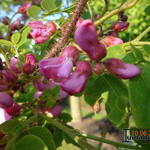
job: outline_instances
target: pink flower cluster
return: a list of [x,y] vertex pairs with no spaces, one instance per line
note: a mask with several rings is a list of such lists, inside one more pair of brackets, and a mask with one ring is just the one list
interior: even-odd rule
[[37,44],[41,44],[46,42],[50,37],[51,36],[55,33],[56,29],[56,25],[52,22],[50,22],[43,24],[43,22],[38,20],[39,21],[30,22],[29,25],[32,29],[31,33],[30,34],[33,38]]

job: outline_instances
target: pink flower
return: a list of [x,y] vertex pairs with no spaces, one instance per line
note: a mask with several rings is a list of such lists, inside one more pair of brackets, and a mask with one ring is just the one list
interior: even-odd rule
[[26,54],[25,63],[23,67],[23,72],[29,74],[27,73],[31,73],[35,70],[36,64],[36,60],[34,55],[32,54]]
[[0,107],[3,108],[7,108],[12,106],[13,105],[13,101],[11,96],[4,92],[0,92]]
[[85,61],[81,61],[77,64],[76,71],[71,73],[69,77],[62,82],[61,85],[62,89],[68,93],[70,95],[78,94],[78,93],[82,92],[86,84],[87,80],[91,73],[91,68],[89,63]]
[[63,52],[62,55],[64,57],[68,57],[72,59],[73,63],[76,63],[78,61],[80,53],[79,55],[79,53],[78,49],[76,47],[72,46],[67,46]]
[[28,4],[25,4],[19,7],[18,9],[18,13],[25,14],[26,14],[26,13],[28,9],[29,8],[33,5],[30,3],[26,3]]
[[76,30],[75,33],[75,40],[79,46],[83,49],[92,60],[96,60],[96,61],[101,59],[105,57],[106,55],[106,50],[105,46],[101,43],[99,42],[95,27],[94,26],[92,21],[90,20],[84,20],[79,26]]
[[60,56],[58,57],[46,59],[42,59],[44,60],[40,61],[39,66],[40,72],[48,79],[53,79],[57,81],[68,77],[72,70],[73,64],[71,58],[67,57]]
[[38,45],[39,44],[45,43],[56,30],[56,25],[54,23],[50,22],[49,22],[45,24],[42,23],[42,21],[33,21],[35,22],[31,22],[30,21],[29,26],[33,29],[30,34]]
[[10,68],[13,72],[17,73],[21,73],[22,69],[22,65],[20,61],[17,57],[12,57],[10,61]]
[[107,36],[101,41],[108,47],[115,46],[116,45],[125,43],[123,41],[123,40],[114,36]]
[[2,108],[0,108],[0,124],[4,123],[6,121],[11,119],[12,117]]
[[140,74],[141,73],[140,69],[136,66],[132,64],[128,64],[124,62],[121,60],[114,58],[110,58],[112,59],[108,59],[106,63],[105,62],[107,70],[111,73],[115,75],[120,78],[125,79],[129,79],[134,77]]
[[114,24],[113,29],[114,30],[118,32],[122,32],[126,30],[128,28],[129,24],[128,22],[116,22],[118,23]]

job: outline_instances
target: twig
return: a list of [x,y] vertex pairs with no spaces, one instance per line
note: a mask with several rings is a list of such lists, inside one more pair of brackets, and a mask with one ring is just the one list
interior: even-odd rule
[[140,35],[136,37],[134,41],[140,41],[149,31],[150,33],[150,25],[148,28],[143,31]]
[[61,37],[58,41],[46,55],[45,58],[46,56],[46,58],[55,56],[62,51],[63,51],[63,49],[68,43],[70,36],[74,29],[77,21],[80,16],[80,15],[82,12],[86,3],[89,0],[76,0],[76,4],[77,2],[75,10],[72,15],[70,19],[62,28],[62,35]]
[[119,13],[120,12],[124,11],[125,10],[133,7],[139,0],[129,0],[126,2],[120,7],[108,13],[94,23],[95,26],[99,26],[100,25],[108,19],[113,16]]
[[106,143],[112,145],[116,147],[121,147],[131,149],[140,149],[140,147],[133,145],[126,144],[113,141],[109,140],[103,138],[90,135],[84,134],[82,134],[78,133],[77,136],[87,138],[85,139],[89,139],[101,142]]

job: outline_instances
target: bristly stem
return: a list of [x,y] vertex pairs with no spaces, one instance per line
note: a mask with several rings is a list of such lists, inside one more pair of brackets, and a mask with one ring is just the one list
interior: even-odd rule
[[72,15],[70,19],[62,28],[62,33],[61,37],[58,41],[46,55],[45,58],[46,56],[46,58],[55,56],[61,52],[62,50],[63,52],[64,47],[68,44],[70,36],[71,35],[75,28],[76,23],[80,16],[80,15],[82,12],[88,0],[76,0],[76,6],[75,10]]

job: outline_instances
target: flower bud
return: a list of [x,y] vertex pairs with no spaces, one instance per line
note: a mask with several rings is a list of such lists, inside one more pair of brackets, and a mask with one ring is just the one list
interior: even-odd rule
[[2,108],[0,108],[0,124],[4,123],[6,121],[11,119],[12,117]]
[[123,40],[114,36],[106,36],[102,41],[105,45],[107,47],[115,46],[116,45],[125,43],[122,41]]
[[79,61],[76,66],[76,71],[81,73],[87,75],[88,78],[91,74],[91,67],[89,62],[85,61]]
[[55,106],[51,108],[48,107],[44,108],[44,113],[48,115],[51,115],[53,117],[59,117],[63,109],[63,106],[62,105],[58,105],[56,106]]
[[128,20],[128,16],[127,16],[124,14],[123,13],[120,17],[121,21],[127,22],[126,21]]
[[2,22],[4,25],[8,25],[10,21],[10,18],[6,17],[5,16],[2,20]]
[[92,60],[96,60],[96,61],[101,59],[105,57],[106,55],[106,49],[104,45],[98,41],[98,38],[95,27],[94,26],[92,21],[90,20],[85,20],[85,22],[84,20],[76,30],[75,33],[75,40],[77,43],[82,49],[82,50],[86,52],[87,54]]
[[13,105],[13,101],[11,96],[4,92],[0,92],[0,108],[7,108],[12,106]]
[[66,57],[62,56],[58,56],[60,57],[48,58],[50,59],[44,59],[39,62],[39,68],[41,73],[48,79],[60,80],[64,78],[67,78],[71,72],[72,70],[73,64],[71,58]]
[[95,113],[98,113],[100,110],[100,106],[99,101],[96,101],[92,108]]
[[25,59],[25,63],[23,67],[23,72],[27,74],[34,72],[36,65],[36,60],[34,55],[32,54],[27,54]]
[[12,106],[8,108],[5,109],[5,110],[9,115],[14,116],[18,116],[20,114],[21,108],[15,101]]
[[13,72],[17,73],[21,73],[22,69],[22,64],[18,58],[16,57],[12,57],[10,61],[10,68]]
[[97,64],[99,63],[95,64],[92,68],[93,73],[96,73],[94,74],[99,75],[103,73],[105,69],[105,65],[102,63]]
[[118,32],[122,32],[126,30],[128,28],[129,24],[128,22],[117,22],[115,25],[114,23],[113,30]]
[[14,21],[11,25],[10,23],[10,31],[13,31],[18,30],[23,27],[23,24],[21,24],[20,20],[18,20]]
[[106,63],[105,62],[107,70],[111,73],[115,75],[119,78],[124,79],[129,79],[134,77],[140,74],[141,73],[140,69],[136,66],[132,64],[128,64],[124,62],[121,60],[114,58],[110,58],[112,59],[108,59]]
[[25,14],[26,14],[26,13],[28,9],[29,8],[33,5],[30,3],[26,3],[28,4],[25,4],[19,7],[18,9],[18,13]]
[[79,52],[77,48],[73,46],[67,46],[64,51],[63,50],[62,56],[66,57],[71,58],[74,64],[78,61],[80,55]]

